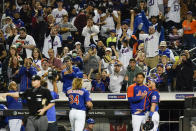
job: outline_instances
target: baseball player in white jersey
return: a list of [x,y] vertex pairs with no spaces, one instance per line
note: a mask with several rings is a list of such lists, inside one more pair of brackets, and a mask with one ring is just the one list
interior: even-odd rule
[[67,11],[64,9],[63,8],[63,0],[58,0],[57,2],[58,8],[56,8],[52,10],[52,14],[56,20],[56,24],[60,23],[62,19],[63,14],[64,15],[68,15]]
[[180,1],[178,0],[169,0],[168,3],[168,13],[166,15],[166,22],[171,21],[175,22],[176,23],[180,23]]

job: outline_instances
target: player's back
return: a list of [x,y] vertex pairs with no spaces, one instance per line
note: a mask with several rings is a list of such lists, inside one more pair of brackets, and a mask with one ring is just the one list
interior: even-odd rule
[[85,112],[86,108],[86,102],[90,100],[89,96],[89,92],[85,89],[83,88],[79,90],[73,90],[71,89],[67,90],[67,96],[69,99],[69,104],[70,108],[78,109],[79,110],[84,110]]
[[[129,103],[130,103],[131,113],[134,114],[138,112],[138,110],[142,110],[144,109],[144,105],[145,99],[141,99],[142,93],[147,93],[149,89],[148,87],[144,85],[140,86],[135,84],[131,85],[128,88],[127,95]],[[142,115],[145,114],[141,112],[137,115]]]

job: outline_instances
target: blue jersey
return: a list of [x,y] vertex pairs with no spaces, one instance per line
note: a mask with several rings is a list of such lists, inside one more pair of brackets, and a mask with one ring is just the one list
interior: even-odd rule
[[149,90],[150,89],[146,86],[145,85],[141,86],[140,86],[136,84],[133,84],[129,86],[127,92],[128,102],[129,100],[131,112],[133,114],[139,115],[144,115],[144,112],[141,112],[136,114],[136,112],[138,112],[138,110],[144,110],[144,105],[145,99],[141,99],[142,92],[143,93],[147,93]]
[[92,82],[92,90],[95,91],[105,92],[105,86],[103,82],[101,81],[99,84],[98,81],[94,80]]
[[[23,107],[22,103],[22,99],[20,98],[14,98],[10,96],[6,96],[7,106],[8,109],[22,109]],[[19,116],[9,116],[8,119],[20,119],[23,117]],[[14,91],[8,91],[11,93],[16,92]]]
[[89,92],[85,89],[83,88],[79,90],[73,90],[70,88],[69,88],[66,93],[66,94],[69,99],[69,104],[70,108],[79,109],[77,110],[82,110],[86,111],[87,110],[86,106],[86,102],[91,101],[91,98],[88,96],[90,96]]
[[87,128],[85,128],[84,131],[91,131]]
[[80,74],[83,74],[81,73],[79,68],[75,66],[72,66],[72,68],[73,72],[69,74],[64,75],[64,71],[65,72],[69,69],[64,69],[62,72],[62,76],[63,88],[63,92],[66,92],[67,88],[69,88],[72,84],[73,79],[77,77],[79,77]]
[[153,103],[157,103],[157,105],[155,109],[155,111],[158,111],[159,109],[158,104],[160,101],[160,96],[158,91],[156,90],[150,90],[147,95],[145,99],[145,101],[144,105],[145,109],[143,110],[148,111],[150,111],[151,105]]
[[[48,110],[47,111],[47,115],[46,113],[48,120],[48,121],[52,121],[55,122],[56,120],[56,110],[54,105],[53,107],[52,107]],[[51,95],[53,99],[58,99],[59,97],[59,96],[56,92],[52,91],[51,90]]]

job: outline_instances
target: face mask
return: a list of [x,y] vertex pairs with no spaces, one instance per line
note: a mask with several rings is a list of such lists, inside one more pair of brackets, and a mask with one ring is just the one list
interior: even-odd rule
[[72,56],[75,57],[78,55],[75,53],[73,53]]

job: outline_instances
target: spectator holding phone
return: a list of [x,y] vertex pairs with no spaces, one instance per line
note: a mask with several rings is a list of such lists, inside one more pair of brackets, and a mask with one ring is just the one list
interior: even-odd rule
[[95,44],[91,44],[87,54],[85,55],[83,61],[84,59],[84,72],[88,73],[91,71],[88,69],[93,69],[94,71],[92,74],[92,78],[95,78],[95,73],[97,73],[99,68],[99,64],[100,58],[101,57],[97,56],[97,51],[96,46]]
[[175,70],[176,74],[176,86],[177,90],[182,91],[193,91],[192,84],[191,84],[193,80],[194,79],[195,79],[196,70],[195,66],[192,62],[190,58],[190,54],[189,54],[188,50],[185,50],[185,51],[181,53],[180,58],[177,62],[175,62],[172,68]]
[[77,67],[73,65],[72,64],[71,57],[67,56],[69,57],[64,58],[63,66],[62,75],[63,88],[63,92],[65,92],[69,86],[70,87],[71,87],[73,79],[77,77],[83,78],[81,77],[83,77],[83,73],[79,71],[81,70]]

